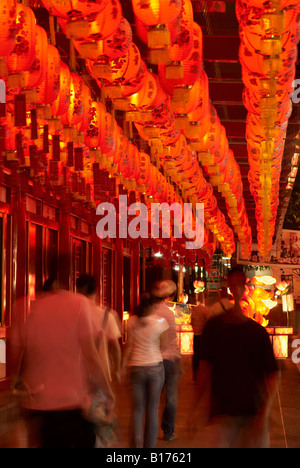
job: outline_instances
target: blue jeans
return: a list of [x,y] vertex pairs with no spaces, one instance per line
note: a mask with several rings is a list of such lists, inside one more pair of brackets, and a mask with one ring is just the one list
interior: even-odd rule
[[164,433],[164,437],[168,439],[173,435],[175,428],[175,423],[177,410],[179,386],[181,378],[182,372],[181,359],[177,357],[174,361],[166,360],[163,361],[165,372],[165,408],[162,417],[161,427]]
[[[160,397],[164,381],[164,371],[163,362],[153,366],[135,366],[131,367],[131,373],[130,377],[133,401],[132,422],[131,447],[138,448],[155,448],[157,442],[158,432],[158,410]],[[145,413],[145,431],[143,439],[143,421]]]

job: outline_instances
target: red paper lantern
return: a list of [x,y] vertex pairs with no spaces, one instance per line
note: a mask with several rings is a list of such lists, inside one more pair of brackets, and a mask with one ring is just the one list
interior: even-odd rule
[[193,25],[194,21],[193,12],[193,6],[191,0],[182,0],[182,11],[180,15],[176,19],[176,20],[169,24],[170,33],[174,29],[174,34],[177,38],[172,43],[170,49],[170,60],[175,62],[179,62],[184,60],[188,57],[192,50],[193,46]]
[[121,92],[123,97],[128,96],[134,94],[139,91],[142,87],[146,78],[147,74],[147,67],[144,61],[142,60],[141,59],[140,66],[137,73],[132,79],[128,80],[122,80],[121,88]]
[[45,79],[37,89],[37,100],[38,104],[53,104],[58,97],[60,89],[60,64],[61,62],[59,53],[56,47],[50,44],[47,44],[47,66],[46,70]]
[[25,72],[25,88],[34,88],[38,86],[42,83],[46,76],[47,65],[48,53],[48,39],[46,31],[42,28],[36,24],[36,52],[35,59],[29,70]]
[[[176,77],[176,78],[169,77],[166,73],[166,65],[162,64],[158,66],[160,81],[163,88],[168,94],[174,97],[174,93],[176,89],[185,88],[189,87],[194,85],[196,81],[200,76],[202,71],[202,59],[203,53],[202,32],[201,28],[198,24],[194,22],[193,25],[193,47],[189,55],[186,59],[182,61],[183,71],[183,76],[180,78]],[[179,101],[183,99],[178,99]]]
[[118,173],[122,175],[123,179],[129,178],[132,173],[132,169],[130,163],[130,155],[134,148],[134,146],[132,143],[128,143],[127,150],[127,151],[123,153],[118,163]]
[[[150,28],[151,30],[151,27],[144,24],[136,15],[135,17],[135,29],[136,33],[141,41],[145,44],[148,45],[148,34]],[[173,44],[176,40],[176,36],[177,38],[178,31],[175,26],[179,27],[178,26],[179,17],[176,17],[173,21],[169,23],[168,27],[170,35],[170,43]]]
[[109,36],[102,40],[91,41],[87,40],[74,40],[74,45],[80,55],[84,58],[98,61],[100,60],[107,64],[112,60],[124,56],[128,50],[132,41],[132,30],[128,21],[123,16],[116,30]]
[[137,46],[133,43],[132,41],[128,50],[124,56],[118,58],[111,61],[111,66],[109,70],[102,66],[97,67],[97,62],[87,59],[86,61],[86,65],[89,72],[94,78],[98,79],[102,82],[104,86],[111,84],[120,84],[123,82],[129,81],[135,78],[139,71],[141,64],[141,57],[140,52]]
[[78,125],[77,126],[77,131],[80,132],[84,132],[88,129],[89,125],[90,114],[89,113],[92,102],[91,94],[90,90],[88,86],[84,84],[83,92],[84,110],[82,119]]
[[[273,5],[273,1],[271,0],[248,0],[247,3],[249,7],[252,7],[261,9],[265,8],[266,9],[271,9]],[[291,6],[295,5],[295,0],[280,0],[279,5],[280,9],[288,8]]]
[[[116,142],[117,142],[116,146],[116,150],[114,151],[112,156],[113,160],[113,164],[118,165],[119,161],[124,157],[124,155],[127,151],[128,146],[129,142],[120,126],[117,126],[116,131]],[[107,156],[109,157],[110,154],[108,152]]]
[[[199,121],[207,115],[209,108],[209,99],[208,78],[206,72],[202,71],[200,76],[194,84],[191,89],[189,94],[189,98],[187,102],[174,102],[172,107],[174,110],[175,115],[182,114],[191,114],[197,110],[198,112],[196,120]],[[202,109],[202,112],[199,111]]]
[[74,18],[68,21],[61,19],[58,20],[60,26],[65,34],[70,37],[92,41],[102,40],[114,33],[119,25],[122,18],[122,7],[119,0],[108,0],[105,6],[94,18],[94,14],[90,21]]
[[0,9],[0,57],[9,56],[13,51],[15,47],[15,42],[17,30],[16,17],[17,19],[17,0],[8,0],[1,2]]
[[168,0],[162,0],[158,1],[154,0],[132,0],[133,7],[133,11],[137,18],[143,23],[148,26],[167,25],[174,20],[181,14],[182,6],[182,0],[176,0],[172,2]]
[[30,69],[36,57],[36,39],[37,41],[35,16],[33,10],[18,2],[16,9],[16,23],[17,29],[15,47],[11,54],[6,59],[8,69],[10,73],[19,73]]
[[106,112],[101,112],[100,119],[100,137],[99,146],[103,154],[107,154],[112,150],[116,149],[117,145],[117,123],[113,119],[110,113]]
[[101,113],[105,112],[104,105],[96,101],[93,101],[90,106],[88,112],[88,127],[85,131],[85,145],[91,148],[96,148],[100,146],[100,134],[101,130],[100,125]]
[[55,16],[59,16],[63,18],[68,19],[82,17],[89,17],[93,15],[97,14],[103,10],[109,1],[107,0],[47,0],[41,0],[46,9]]
[[53,103],[51,107],[51,111],[53,116],[61,116],[67,112],[70,105],[70,92],[71,76],[69,67],[62,61],[60,61],[60,87],[59,94],[57,98]]
[[136,180],[139,189],[140,186],[141,190],[145,189],[146,184],[149,182],[150,176],[150,169],[151,163],[150,158],[148,154],[144,152],[140,152],[139,155],[139,165],[140,169],[139,174]]
[[83,81],[81,77],[75,73],[71,72],[70,93],[70,104],[68,110],[61,118],[63,125],[73,126],[78,125],[82,121],[85,109],[86,101],[88,97],[86,86]]

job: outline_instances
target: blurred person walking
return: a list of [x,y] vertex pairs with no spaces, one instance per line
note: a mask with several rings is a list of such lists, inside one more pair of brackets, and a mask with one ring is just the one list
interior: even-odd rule
[[[168,323],[162,318],[155,313],[155,308],[151,299],[147,296],[142,298],[139,305],[136,310],[136,314],[129,318],[128,327],[128,338],[123,361],[123,370],[127,365],[130,369],[130,380],[132,392],[132,420],[130,440],[130,446],[136,448],[155,448],[157,441],[159,424],[158,419],[158,410],[160,397],[164,382],[164,372],[163,361],[160,346],[161,335],[168,329]],[[145,415],[145,429],[143,429],[143,421]]]
[[208,320],[216,316],[221,314],[234,307],[233,298],[225,292],[221,291],[219,299],[210,306],[206,306],[202,304],[197,301],[197,305],[191,307],[191,324],[193,328],[194,335],[193,342],[193,354],[192,361],[193,375],[194,383],[197,379],[197,376],[199,367],[202,349],[203,337],[203,331],[206,324]]
[[269,423],[271,406],[276,389],[278,369],[273,350],[267,331],[260,325],[243,314],[240,303],[245,291],[246,277],[241,269],[232,269],[228,276],[228,285],[235,301],[234,307],[222,314],[208,321],[203,332],[203,343],[201,355],[200,370],[195,403],[191,409],[189,425],[192,431],[197,422],[196,404],[199,404],[206,388],[210,388],[209,423],[207,437],[207,445],[211,448],[269,448]]
[[174,300],[177,290],[176,284],[172,280],[156,281],[151,289],[151,295],[156,304],[155,309],[155,313],[166,320],[169,327],[162,337],[162,352],[165,375],[165,405],[162,417],[161,426],[163,433],[164,440],[169,441],[175,439],[175,427],[178,399],[179,387],[182,373],[181,356],[177,340],[175,316],[172,310],[168,307],[167,303]]
[[41,448],[94,448],[96,438],[93,425],[83,417],[82,412],[89,394],[89,386],[91,381],[100,387],[105,394],[111,409],[114,403],[114,398],[95,344],[95,341],[101,330],[96,327],[93,317],[93,310],[89,300],[81,295],[76,295],[67,291],[58,289],[42,296],[33,303],[31,312],[26,325],[26,337],[22,377],[23,390],[22,397],[22,405],[28,412],[29,416],[39,421]]
[[94,277],[86,274],[87,275],[81,275],[76,281],[76,288],[77,292],[84,295],[91,301],[91,305],[95,313],[95,319],[98,327],[100,327],[104,333],[103,341],[100,336],[99,350],[101,358],[105,360],[105,367],[108,379],[112,381],[111,370],[113,370],[118,381],[120,380],[121,360],[121,349],[119,341],[121,337],[120,325],[118,324],[115,316],[109,308],[103,308],[95,302],[96,292],[96,282]]
[[[76,289],[77,293],[82,294],[89,299],[92,308],[94,312],[93,317],[96,324],[96,328],[101,330],[96,342],[98,352],[106,374],[107,379],[112,383],[112,370],[114,371],[117,381],[120,382],[121,358],[121,350],[119,340],[121,337],[120,329],[114,316],[108,307],[104,309],[96,303],[96,281],[93,276],[86,274],[80,276],[76,281]],[[88,419],[94,423],[96,434],[96,448],[110,447],[115,441],[116,437],[115,432],[117,425],[117,419],[115,414],[107,415],[107,404],[105,396],[101,388],[95,386],[91,389],[90,400],[88,403],[84,414]]]

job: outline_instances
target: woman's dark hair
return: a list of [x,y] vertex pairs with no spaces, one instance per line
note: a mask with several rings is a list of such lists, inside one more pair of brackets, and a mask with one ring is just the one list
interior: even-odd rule
[[157,302],[151,295],[147,293],[143,293],[141,296],[139,304],[136,308],[135,311],[135,315],[140,318],[144,317],[150,314],[151,313],[151,309]]
[[81,275],[76,281],[76,288],[79,293],[89,296],[95,293],[96,291],[96,282],[94,277],[90,275],[86,274],[85,275]]
[[242,268],[238,267],[235,267],[230,270],[229,269],[228,278],[228,283],[233,282],[233,281],[245,285],[247,281],[247,277]]
[[54,288],[54,284],[56,280],[56,278],[52,277],[46,279],[42,287],[42,291],[45,292],[49,292],[53,290]]

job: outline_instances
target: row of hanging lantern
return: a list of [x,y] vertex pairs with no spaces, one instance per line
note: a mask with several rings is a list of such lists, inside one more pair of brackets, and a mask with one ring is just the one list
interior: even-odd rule
[[279,183],[286,131],[289,118],[292,110],[291,95],[293,90],[292,85],[295,75],[295,62],[297,58],[297,45],[299,40],[300,26],[298,21],[300,10],[299,3],[289,0],[270,0],[266,2],[261,0],[236,0],[236,12],[240,27],[240,60],[242,67],[242,77],[245,86],[243,96],[244,105],[248,111],[246,133],[250,169],[249,174],[250,189],[255,200],[257,225],[258,249],[263,256],[267,257],[271,248],[275,227],[278,204]]
[[[234,250],[233,232],[227,225],[212,193],[211,184],[216,185],[225,197],[228,212],[242,245],[242,249],[247,257],[251,244],[251,234],[244,205],[240,173],[233,155],[229,149],[225,132],[213,108],[209,104],[208,79],[202,68],[202,29],[194,22],[191,2],[186,0],[150,2],[146,0],[133,3],[138,36],[149,46],[148,60],[158,64],[158,75],[149,72],[137,46],[133,43],[131,27],[123,15],[119,0],[76,1],[42,0],[51,15],[57,16],[60,27],[71,40],[81,57],[85,58],[88,71],[97,81],[102,93],[112,100],[114,108],[125,111],[130,124],[134,123],[139,135],[150,143],[152,164],[147,165],[150,184],[144,187],[153,199],[174,200],[172,181],[180,188],[185,200],[203,201],[206,209],[206,224],[229,256]],[[8,107],[11,139],[7,142],[10,159],[22,155],[24,165],[29,158],[35,175],[42,166],[32,146],[41,152],[45,149],[48,134],[55,154],[49,165],[57,183],[65,181],[74,161],[77,168],[89,167],[72,179],[92,188],[91,160],[94,155],[115,177],[119,177],[130,190],[139,188],[139,167],[138,150],[122,152],[125,137],[112,116],[101,103],[92,100],[90,92],[83,79],[61,61],[57,49],[49,43],[44,30],[36,25],[33,11],[14,0],[8,0],[2,13],[11,19],[14,11],[19,19],[9,25],[12,32],[15,23],[19,39],[13,51],[4,27],[2,32],[9,44],[0,71],[8,85],[10,103]],[[20,93],[26,96],[28,110],[25,125],[17,125],[12,105],[13,99]],[[210,175],[210,184],[206,182],[195,156],[195,150],[205,172]],[[100,157],[99,148],[106,157]],[[72,159],[72,147],[76,157]],[[161,166],[164,176],[158,171]]]
[[[170,110],[174,117],[174,129],[173,134],[177,140],[176,132],[181,131],[181,137],[185,136],[190,144],[186,146],[185,157],[187,163],[192,149],[197,150],[199,161],[204,169],[210,176],[210,182],[214,185],[219,185],[226,180],[227,184],[223,189],[222,193],[226,198],[228,213],[241,242],[242,250],[246,257],[250,256],[252,238],[247,216],[245,209],[240,175],[233,153],[229,153],[228,143],[226,152],[223,141],[223,154],[216,149],[217,157],[215,157],[211,143],[206,149],[209,158],[203,159],[199,150],[204,139],[208,139],[211,121],[211,109],[209,103],[208,77],[202,68],[202,32],[200,26],[193,21],[193,13],[191,2],[184,0],[178,30],[178,36],[174,35],[174,22],[168,25],[170,32],[170,46],[168,51],[169,57],[158,48],[155,58],[159,57],[158,64],[158,76],[161,87],[167,95],[163,105],[164,112],[168,107],[167,105],[170,101]],[[186,185],[188,197],[198,197],[193,190],[188,190],[189,182],[193,186],[198,186],[206,189],[199,192],[200,200],[206,190],[207,196],[205,204],[209,229],[214,232],[219,242],[224,245],[223,235],[226,231],[225,242],[230,253],[234,252],[232,232],[225,223],[225,218],[216,205],[210,184],[203,183],[204,179],[200,167],[193,162],[193,177],[185,177],[179,181],[181,187]],[[135,9],[137,29],[140,38],[147,44],[146,27],[142,25],[143,15]],[[235,176],[224,174],[228,168],[222,161],[232,162],[231,171],[235,172]],[[170,140],[164,145],[170,155],[168,143],[173,144]],[[148,57],[151,61],[154,53],[151,49]],[[172,156],[173,161],[166,163],[176,165],[174,156]],[[139,126],[138,128],[140,135],[145,139],[145,131],[141,134]],[[232,178],[235,183],[231,185],[227,183]],[[175,171],[175,176],[178,180],[179,171]],[[220,145],[220,141],[216,140],[217,149]],[[239,201],[240,205],[238,212],[236,208]],[[210,212],[213,206],[216,213]],[[231,190],[234,186],[239,192],[235,191]],[[148,39],[152,32],[148,30]],[[148,47],[152,47],[148,40]],[[161,136],[162,132],[155,136]]]
[[[210,105],[209,114],[201,121],[199,126],[197,122],[190,122],[193,124],[186,127],[185,133],[190,139],[190,146],[198,150],[198,158],[205,171],[210,177],[210,181],[213,186],[217,186],[219,191],[225,199],[227,211],[234,229],[240,241],[242,254],[246,258],[250,257],[252,240],[252,235],[247,216],[243,194],[243,186],[239,167],[234,157],[233,153],[229,148],[225,129],[221,124],[214,107]],[[203,135],[203,128],[206,133]]]
[[[1,13],[7,13],[6,17],[15,18],[15,22],[3,24],[2,34],[8,36],[6,25],[11,35],[15,24],[15,47],[2,48],[1,77],[7,83],[7,110],[6,117],[1,119],[1,125],[5,126],[5,140],[6,158],[10,161],[17,161],[20,167],[30,167],[31,176],[42,183],[67,187],[75,198],[90,202],[95,200],[94,188],[97,169],[105,168],[130,190],[135,190],[144,194],[149,209],[151,201],[183,204],[182,198],[155,165],[151,164],[149,155],[141,152],[126,137],[112,116],[101,102],[93,101],[90,90],[81,77],[61,61],[57,48],[48,43],[46,32],[36,24],[34,13],[30,8],[13,0],[9,0]],[[183,250],[179,240],[173,247],[178,250]],[[208,238],[206,232],[204,249],[208,248]]]
[[[153,148],[157,149],[156,144],[161,145],[162,140],[165,147],[173,143],[179,138],[180,132],[176,129],[174,117],[169,106],[170,99],[164,90],[174,93],[174,88],[178,89],[178,94],[189,91],[188,84],[194,83],[202,68],[202,39],[200,27],[195,22],[194,29],[196,33],[192,36],[189,26],[193,24],[192,19],[192,7],[190,2],[184,2],[183,19],[179,24],[186,27],[181,36],[185,37],[184,31],[187,32],[189,45],[184,54],[175,42],[172,47],[174,63],[170,65],[173,72],[182,67],[176,61],[188,57],[194,45],[193,63],[196,73],[191,73],[190,82],[186,82],[186,77],[175,84],[165,79],[161,85],[161,76],[165,76],[165,71],[164,65],[160,64],[161,69],[159,76],[149,73],[145,64],[142,60],[138,49],[135,44],[131,43],[125,56],[117,58],[110,63],[107,57],[94,55],[94,50],[98,48],[95,44],[95,37],[80,38],[81,42],[85,44],[84,56],[86,60],[87,67],[92,76],[96,79],[100,87],[113,101],[115,108],[127,112],[129,120],[134,120],[141,137],[149,141]],[[214,225],[212,230],[217,232],[218,240],[222,242],[228,254],[234,251],[232,233],[227,229],[229,236],[226,241],[220,232],[224,231],[225,219],[220,212],[217,218],[219,225],[217,229]],[[137,29],[142,40],[147,43],[148,39],[147,33],[154,34],[157,38],[164,34],[166,28],[151,28],[150,33],[147,28],[152,25],[142,23],[139,16]],[[150,54],[151,60],[155,56],[159,63],[165,60],[165,47],[157,46]],[[201,86],[200,79],[194,88],[198,90],[205,90],[205,86]],[[189,72],[191,59],[183,68]],[[194,102],[199,103],[200,95]],[[76,35],[80,34],[75,27]],[[206,98],[203,103],[209,103]],[[218,221],[222,219],[223,225]],[[209,216],[210,220],[215,218]]]

